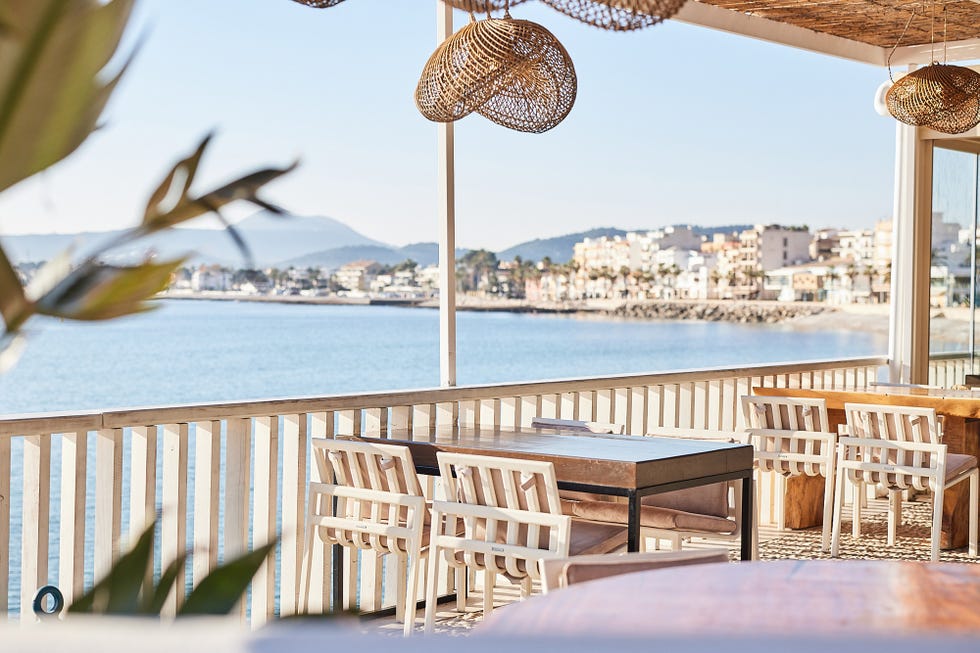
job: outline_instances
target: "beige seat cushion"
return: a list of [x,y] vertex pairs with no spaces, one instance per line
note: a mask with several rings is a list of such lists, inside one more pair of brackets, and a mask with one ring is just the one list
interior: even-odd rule
[[728,483],[716,483],[709,485],[696,487],[644,497],[641,501],[644,506],[656,506],[673,510],[725,518],[729,517]]
[[[738,527],[734,520],[718,516],[694,513],[657,506],[645,506],[641,506],[641,525],[645,527],[672,530],[700,532],[714,534],[732,534]],[[628,524],[628,504],[603,501],[562,501],[562,507],[565,514],[584,519],[620,525]]]
[[947,482],[967,471],[977,466],[977,458],[971,455],[962,454],[948,453],[945,460],[947,464],[945,478]]
[[[561,565],[561,585],[565,586],[602,578],[629,573],[696,564],[715,563],[726,563],[730,560],[728,550],[722,550],[639,553],[617,555],[589,556],[557,562]],[[549,573],[548,565],[553,561],[546,561],[545,566],[545,574]]]

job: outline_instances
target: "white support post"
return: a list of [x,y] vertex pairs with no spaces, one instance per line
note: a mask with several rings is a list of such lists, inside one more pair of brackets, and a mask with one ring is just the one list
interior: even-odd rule
[[[438,128],[438,174],[439,252],[439,284],[440,306],[439,312],[440,332],[440,386],[456,386],[456,328],[455,225],[454,132],[454,123],[439,123]],[[453,8],[441,0],[437,0],[437,43],[441,43],[453,33]]]
[[895,194],[892,241],[893,246],[889,341],[889,378],[890,382],[921,383],[928,370],[929,291],[928,287],[931,244],[932,142],[920,139],[916,128],[899,123],[896,128],[896,151]]

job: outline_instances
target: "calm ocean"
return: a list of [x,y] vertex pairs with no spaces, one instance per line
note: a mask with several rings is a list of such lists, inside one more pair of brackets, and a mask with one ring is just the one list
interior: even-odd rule
[[[0,414],[46,411],[66,411],[431,387],[438,386],[438,324],[435,310],[374,306],[332,306],[174,300],[162,301],[159,311],[96,325],[50,321],[36,322],[25,352],[17,367],[0,377]],[[458,381],[460,385],[686,369],[741,364],[885,354],[888,342],[884,336],[848,330],[798,332],[785,325],[744,325],[719,322],[644,322],[546,315],[463,312],[458,315]]]
[[[327,306],[173,300],[160,302],[159,311],[102,324],[80,324],[54,321],[36,322],[25,353],[15,368],[0,378],[0,414],[48,411],[68,411],[430,387],[438,386],[438,316],[435,310],[362,306]],[[458,315],[458,379],[460,384],[520,381],[883,354],[888,347],[885,336],[849,330],[795,332],[785,325],[743,325],[715,322],[645,322],[545,315],[464,312]],[[22,439],[13,442],[10,550],[9,606],[18,613],[21,528]],[[57,551],[60,486],[60,436],[56,436],[52,449],[51,552]],[[91,544],[95,524],[87,523],[86,581],[93,582]],[[87,512],[94,516],[94,465],[89,465]],[[49,578],[56,583],[59,562],[53,555],[49,563]],[[124,497],[128,491],[128,445],[124,450]],[[123,533],[128,525],[128,501],[123,501]],[[94,456],[94,437],[89,442],[89,457]]]

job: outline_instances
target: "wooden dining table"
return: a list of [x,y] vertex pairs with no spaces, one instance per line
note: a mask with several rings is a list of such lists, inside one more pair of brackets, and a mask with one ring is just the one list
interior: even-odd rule
[[980,564],[893,561],[781,560],[763,562],[702,564],[625,574],[570,586],[493,613],[476,633],[487,635],[528,636],[559,634],[569,637],[662,637],[670,635],[712,637],[795,635],[804,638],[809,636],[886,635],[890,637],[931,634],[980,636]]
[[746,444],[655,437],[573,433],[559,430],[452,426],[423,430],[393,429],[386,438],[359,436],[359,440],[405,445],[410,448],[418,473],[438,475],[436,453],[442,451],[547,461],[554,464],[558,485],[562,489],[626,497],[628,504],[627,542],[629,551],[639,551],[641,498],[654,494],[726,481],[741,481],[743,502],[741,512],[741,558],[748,560],[751,554],[753,448]]
[[[844,408],[845,403],[860,403],[933,408],[943,419],[943,443],[947,445],[949,452],[972,455],[980,458],[980,392],[959,390],[881,385],[854,389],[814,389],[759,387],[753,388],[754,394],[764,396],[820,398],[826,401],[830,426],[835,432],[838,425],[846,423]],[[968,537],[969,513],[969,493],[967,483],[947,489],[944,494],[941,545],[943,549],[965,547]],[[799,513],[793,517],[798,528],[822,523],[822,511],[819,501],[812,500],[812,496],[822,496],[821,477],[813,477],[808,486],[802,483],[787,488],[787,504],[799,508]],[[813,491],[812,484],[819,483],[818,491]]]

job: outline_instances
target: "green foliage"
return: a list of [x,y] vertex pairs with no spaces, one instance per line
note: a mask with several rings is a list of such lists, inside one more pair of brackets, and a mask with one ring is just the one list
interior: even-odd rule
[[[106,575],[92,589],[69,606],[69,614],[87,613],[117,615],[159,615],[187,559],[183,554],[170,563],[155,585],[152,580],[153,568],[153,546],[156,521],[145,530],[130,551],[121,556]],[[186,598],[178,610],[178,615],[227,615],[244,595],[250,581],[277,545],[274,541],[218,567],[202,580]]]
[[[1,0],[0,5],[0,192],[58,163],[77,149],[97,127],[98,119],[131,58],[128,54],[112,75],[103,74],[116,54],[135,0]],[[141,223],[78,263],[73,263],[69,253],[46,265],[29,288],[24,288],[7,254],[0,248],[0,314],[5,326],[0,338],[0,352],[12,345],[26,321],[37,313],[72,320],[104,320],[152,309],[147,301],[166,287],[172,274],[186,261],[182,258],[124,266],[110,266],[101,260],[110,250],[210,213],[217,215],[248,260],[251,256],[245,243],[219,212],[227,205],[240,199],[279,214],[281,210],[258,197],[259,189],[295,167],[260,169],[207,192],[195,193],[191,190],[198,167],[211,139],[208,134],[191,154],[174,165],[149,199]],[[10,362],[0,356],[0,366]]]

